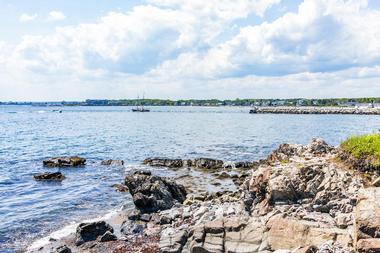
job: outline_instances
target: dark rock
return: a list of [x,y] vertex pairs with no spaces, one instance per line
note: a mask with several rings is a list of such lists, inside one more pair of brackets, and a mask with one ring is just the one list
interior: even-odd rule
[[57,172],[51,173],[47,172],[45,173],[34,175],[34,179],[39,180],[52,180],[61,181],[65,179],[65,177],[61,172]]
[[219,160],[207,158],[197,158],[193,160],[193,166],[200,169],[211,170],[213,170],[218,169],[223,167],[224,163],[222,160]]
[[139,171],[127,176],[125,180],[125,183],[128,187],[133,199],[135,206],[143,213],[149,213],[156,212],[160,210],[164,210],[169,209],[178,202],[181,203],[186,199],[186,192],[185,188],[181,185],[179,185],[174,182],[157,176],[153,176],[149,173],[142,173]]
[[311,142],[307,147],[309,152],[316,155],[325,154],[331,152],[334,148],[328,145],[323,139],[313,138]]
[[145,229],[147,226],[147,224],[142,222],[129,220],[126,220],[122,223],[120,231],[123,235],[129,236],[137,234],[143,234]]
[[223,172],[221,173],[216,177],[219,179],[226,179],[231,177],[227,172]]
[[157,166],[173,168],[178,168],[183,167],[183,162],[181,159],[177,159],[159,158],[147,158],[149,159],[145,159],[143,163],[144,164],[151,166]]
[[236,162],[235,164],[235,168],[238,169],[248,169],[253,168],[258,166],[258,163],[256,162]]
[[76,156],[73,156],[69,157],[62,157],[50,158],[43,161],[43,165],[49,167],[74,167],[81,166],[85,165],[86,161],[86,159]]
[[173,221],[172,217],[171,217],[168,215],[162,215],[160,218],[160,224],[162,225],[171,224],[172,220]]
[[141,212],[138,210],[134,209],[129,215],[128,213],[128,219],[132,221],[136,221],[136,220],[140,219]]
[[101,163],[101,165],[110,166],[122,166],[124,165],[124,161],[122,160],[114,160],[111,159],[107,160],[103,160]]
[[71,249],[69,248],[65,245],[61,246],[57,248],[56,248],[55,252],[58,253],[72,253]]
[[114,234],[109,231],[108,231],[104,233],[99,239],[100,242],[104,242],[115,241],[117,240],[117,238]]
[[77,227],[76,232],[76,245],[80,245],[84,243],[85,242],[92,241],[96,240],[98,236],[104,235],[107,231],[113,233],[113,228],[108,224],[104,221],[97,221],[99,222],[86,223],[82,223]]

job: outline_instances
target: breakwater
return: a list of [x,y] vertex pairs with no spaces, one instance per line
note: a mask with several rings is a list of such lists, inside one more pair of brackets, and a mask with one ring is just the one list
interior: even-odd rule
[[380,115],[380,108],[364,108],[342,107],[293,107],[287,106],[271,107],[256,107],[251,109],[249,113],[254,114],[264,114],[264,113],[268,114],[272,113],[273,114],[345,114],[368,115]]

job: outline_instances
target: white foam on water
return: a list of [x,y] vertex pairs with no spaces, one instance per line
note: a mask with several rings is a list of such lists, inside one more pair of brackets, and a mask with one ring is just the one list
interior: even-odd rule
[[77,227],[80,223],[87,222],[94,222],[102,220],[108,221],[109,220],[116,215],[117,215],[120,210],[113,210],[103,216],[91,219],[85,220],[82,221],[77,223],[73,223],[62,228],[49,234],[49,235],[39,239],[35,241],[27,248],[27,252],[31,251],[36,250],[47,245],[52,242],[49,239],[54,238],[55,240],[59,240],[68,236],[73,233],[75,233]]

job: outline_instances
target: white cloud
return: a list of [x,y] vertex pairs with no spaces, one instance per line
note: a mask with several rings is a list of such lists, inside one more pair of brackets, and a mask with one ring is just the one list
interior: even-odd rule
[[[0,90],[11,90],[0,95],[0,99],[24,90],[25,96],[42,96],[52,99],[60,94],[56,99],[84,99],[90,97],[105,97],[115,98],[126,97],[147,90],[152,97],[188,98],[193,97],[298,97],[367,96],[380,93],[380,11],[369,9],[366,0],[304,0],[295,13],[288,12],[272,22],[264,21],[260,24],[240,26],[234,33],[226,33],[233,25],[238,26],[239,22],[235,22],[253,14],[263,16],[268,9],[281,1],[248,0],[194,1],[176,0],[149,0],[149,4],[137,6],[127,13],[112,12],[100,18],[97,22],[72,26],[58,27],[52,34],[37,36],[24,36],[21,43],[11,46],[0,43]],[[78,91],[73,98],[72,89]]]
[[19,21],[22,22],[27,22],[35,20],[38,16],[37,14],[32,14],[32,15],[24,13],[25,14],[23,14],[19,17]]
[[[273,76],[305,72],[327,72],[354,67],[380,65],[380,12],[368,9],[365,1],[319,0],[306,0],[300,5],[297,13],[288,13],[271,23],[264,22],[260,25],[243,27],[236,36],[210,49],[206,53],[192,52],[181,55],[176,59],[164,62],[152,72],[165,75],[180,76],[202,76],[206,78],[215,78],[229,76],[238,76],[253,75]],[[184,66],[181,68],[174,68],[174,66]]]
[[147,0],[151,3],[160,6],[169,7],[179,9],[183,11],[192,13],[198,16],[205,16],[211,19],[215,18],[225,20],[232,20],[238,18],[243,18],[247,16],[252,13],[262,17],[266,11],[268,9],[274,5],[280,3],[281,0],[217,0],[190,0],[192,1],[184,0]]
[[48,16],[48,20],[51,21],[58,21],[63,20],[67,17],[60,11],[52,11],[50,12],[49,12]]

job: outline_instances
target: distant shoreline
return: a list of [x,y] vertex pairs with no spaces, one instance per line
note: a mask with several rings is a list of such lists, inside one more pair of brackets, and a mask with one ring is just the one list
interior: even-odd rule
[[294,98],[288,99],[223,99],[181,99],[177,100],[161,99],[119,99],[115,100],[105,99],[88,99],[84,101],[46,101],[32,102],[28,101],[18,102],[13,101],[3,102],[0,101],[0,105],[18,105],[41,106],[135,106],[139,105],[150,106],[204,106],[208,107],[231,106],[243,106],[247,107],[251,106],[270,107],[286,106],[293,107],[302,107],[306,106],[321,107],[348,107],[352,108],[359,107],[380,107],[380,97],[366,97],[362,98],[339,98],[317,99]]

